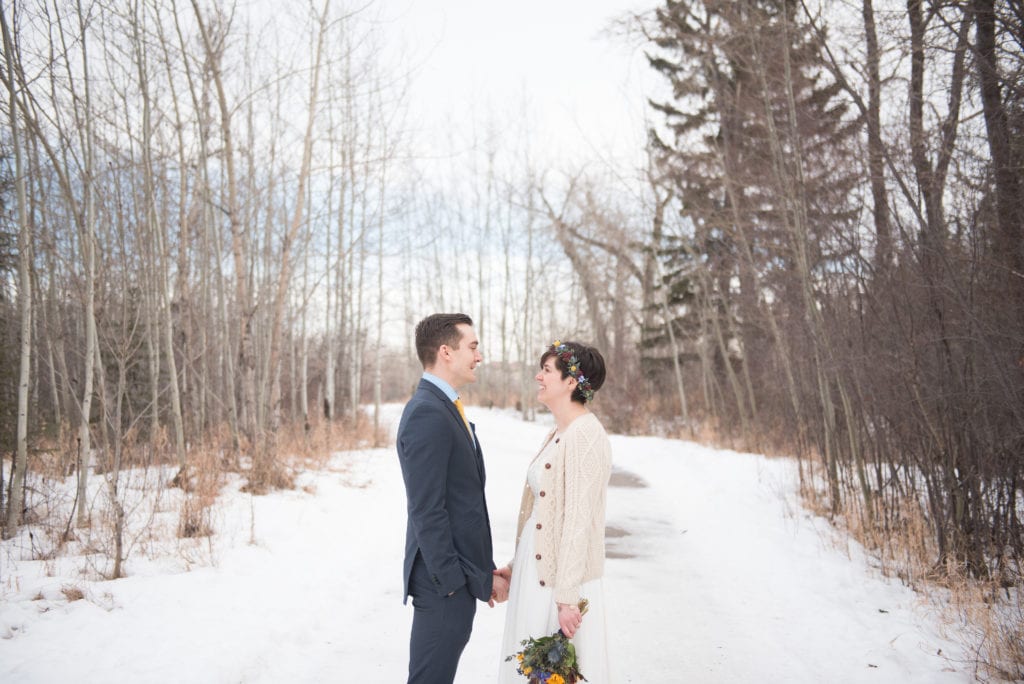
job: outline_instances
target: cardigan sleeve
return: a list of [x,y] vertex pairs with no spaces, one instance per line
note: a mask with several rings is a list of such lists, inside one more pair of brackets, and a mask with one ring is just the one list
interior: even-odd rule
[[560,603],[574,604],[579,601],[579,592],[591,553],[589,528],[598,513],[603,519],[603,511],[597,510],[603,498],[602,493],[607,483],[609,453],[605,446],[606,438],[601,430],[575,430],[567,439],[564,463],[564,490],[561,494],[564,505],[563,524],[557,554],[554,599]]

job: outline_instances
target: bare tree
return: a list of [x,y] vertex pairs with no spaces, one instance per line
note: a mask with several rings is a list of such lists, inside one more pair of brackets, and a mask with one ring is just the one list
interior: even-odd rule
[[6,73],[5,84],[9,98],[9,116],[15,165],[15,189],[17,200],[18,244],[18,304],[20,323],[19,347],[20,351],[17,414],[16,455],[10,481],[10,493],[3,537],[8,538],[12,537],[21,521],[23,501],[23,487],[27,466],[27,441],[28,407],[32,341],[32,304],[31,271],[32,264],[31,233],[27,203],[26,179],[19,123],[17,115],[18,105],[14,60],[15,49],[6,18],[6,9],[0,1],[0,24],[6,61]]
[[[142,101],[142,119],[141,162],[143,181],[143,198],[144,220],[147,234],[152,237],[156,249],[152,265],[155,295],[152,299],[156,306],[149,319],[162,334],[147,343],[154,351],[162,342],[169,373],[170,403],[176,456],[180,468],[186,468],[186,449],[178,370],[173,341],[173,323],[168,283],[170,259],[166,223],[160,220],[156,197],[156,185],[154,177],[152,114],[149,67],[147,59],[148,45],[143,36],[143,17],[137,5],[132,8],[132,15],[129,19],[138,83],[138,88]],[[154,402],[151,414],[157,419],[157,391],[159,384],[158,375],[153,380]],[[150,351],[151,368],[159,368],[158,355]]]
[[233,131],[233,110],[228,102],[224,81],[222,63],[225,35],[224,16],[216,15],[216,25],[205,18],[196,0],[191,1],[205,51],[205,65],[215,86],[216,100],[220,115],[220,131],[223,147],[222,156],[225,173],[222,207],[229,220],[234,271],[235,319],[237,334],[237,369],[241,372],[242,424],[249,444],[255,444],[257,436],[256,380],[256,361],[254,357],[252,326],[255,310],[250,297],[249,280],[249,236],[242,220],[238,191]]

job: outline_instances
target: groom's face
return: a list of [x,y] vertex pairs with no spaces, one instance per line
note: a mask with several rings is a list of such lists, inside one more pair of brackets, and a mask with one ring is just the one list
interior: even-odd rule
[[476,380],[475,369],[483,359],[479,349],[479,341],[472,326],[465,324],[460,324],[456,326],[461,335],[457,347],[450,347],[444,344],[440,351],[449,367],[452,386],[457,389]]

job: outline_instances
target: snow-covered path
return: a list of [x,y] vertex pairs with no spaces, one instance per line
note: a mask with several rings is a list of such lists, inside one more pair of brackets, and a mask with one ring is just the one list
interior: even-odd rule
[[635,525],[642,548],[641,557],[628,561],[609,561],[609,581],[624,616],[620,660],[630,667],[632,654],[647,651],[642,633],[649,618],[637,603],[649,609],[657,628],[657,650],[667,656],[660,666],[677,671],[681,682],[958,682],[972,680],[937,653],[959,653],[960,647],[943,639],[914,611],[919,599],[907,588],[872,574],[858,554],[847,555],[835,549],[826,525],[797,507],[790,462],[657,439],[613,438],[617,464],[648,479],[647,490],[611,490],[609,519]]
[[[216,515],[215,566],[171,571],[181,563],[133,559],[127,578],[113,582],[90,582],[54,571],[53,563],[18,561],[8,547],[1,554],[0,682],[248,682],[404,682],[411,607],[402,605],[400,576],[405,519],[401,477],[393,448],[338,455],[329,470],[302,476],[303,489],[254,498],[234,492],[225,495]],[[614,436],[615,473],[609,495],[608,525],[613,528],[605,577],[615,661],[622,682],[971,682],[970,668],[957,662],[963,650],[940,634],[911,591],[872,572],[858,554],[836,550],[822,525],[795,506],[788,461],[706,448],[672,440]],[[510,413],[469,407],[485,450],[496,559],[501,564],[512,556],[515,519],[526,465],[548,428],[546,422],[523,423]],[[505,608],[481,605],[457,681],[464,684],[494,681]],[[88,600],[67,603],[59,590],[69,584],[85,588]]]

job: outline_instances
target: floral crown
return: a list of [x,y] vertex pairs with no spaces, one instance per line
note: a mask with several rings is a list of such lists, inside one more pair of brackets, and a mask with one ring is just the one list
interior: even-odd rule
[[556,339],[551,346],[551,350],[564,362],[567,367],[569,372],[577,381],[577,387],[584,397],[585,401],[589,402],[593,401],[594,391],[589,380],[584,375],[574,351],[567,345]]

